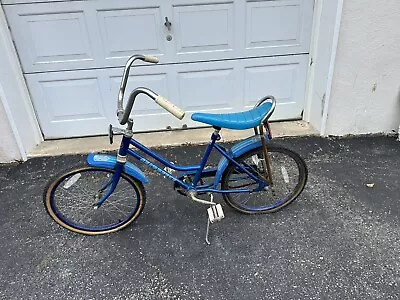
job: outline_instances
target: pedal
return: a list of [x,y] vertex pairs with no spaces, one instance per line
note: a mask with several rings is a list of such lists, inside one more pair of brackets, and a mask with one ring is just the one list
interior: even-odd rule
[[221,204],[217,204],[212,206],[207,209],[209,220],[210,223],[214,223],[214,222],[222,220],[224,217],[223,209],[222,208]]

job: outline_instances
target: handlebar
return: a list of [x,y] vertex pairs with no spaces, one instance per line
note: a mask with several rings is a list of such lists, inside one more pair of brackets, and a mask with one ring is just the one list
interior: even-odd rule
[[177,118],[181,120],[182,120],[185,114],[185,112],[181,109],[166,99],[161,96],[157,96],[155,100],[156,103],[158,104],[173,115]]
[[123,107],[123,100],[126,87],[129,76],[130,68],[134,61],[138,59],[147,62],[154,63],[158,63],[159,61],[158,57],[138,55],[134,55],[129,58],[125,66],[118,95],[118,101],[117,116],[120,123],[122,125],[126,124],[135,101],[135,98],[140,94],[144,94],[148,96],[154,100],[158,104],[179,119],[183,119],[185,112],[166,99],[147,88],[141,87],[137,88],[131,92],[125,110]]

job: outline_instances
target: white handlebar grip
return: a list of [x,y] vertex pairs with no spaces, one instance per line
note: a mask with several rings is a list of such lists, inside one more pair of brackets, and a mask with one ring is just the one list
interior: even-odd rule
[[185,112],[166,99],[161,96],[157,96],[155,100],[155,102],[172,114],[177,118],[181,120],[182,120],[185,115]]
[[157,63],[159,62],[159,59],[157,57],[151,56],[145,56],[144,59],[146,62]]

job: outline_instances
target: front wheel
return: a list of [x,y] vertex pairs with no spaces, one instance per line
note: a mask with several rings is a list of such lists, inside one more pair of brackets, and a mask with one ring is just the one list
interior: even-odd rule
[[[282,147],[271,145],[267,146],[269,156],[273,182],[273,186],[267,186],[260,191],[248,193],[233,193],[223,194],[224,200],[233,208],[241,212],[249,214],[274,212],[289,204],[297,198],[304,188],[307,181],[308,171],[305,163],[301,157],[296,153],[288,149]],[[255,190],[260,186],[245,173],[238,168],[234,164],[230,163],[225,171],[221,181],[222,190],[244,189]],[[264,157],[263,152],[263,148],[259,147],[243,154],[235,159],[240,165],[258,178],[262,178],[265,174],[264,165],[262,161]]]
[[60,225],[72,231],[84,234],[95,235],[114,232],[124,228],[134,221],[140,214],[143,209],[145,202],[145,191],[142,183],[122,172],[119,182],[114,191],[104,202],[99,208],[97,204],[110,187],[114,170],[88,166],[85,166],[72,169],[63,173],[50,182],[44,192],[44,203],[47,211],[52,218]]

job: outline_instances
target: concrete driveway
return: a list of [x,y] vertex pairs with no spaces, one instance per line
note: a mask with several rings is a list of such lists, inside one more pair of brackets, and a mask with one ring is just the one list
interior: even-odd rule
[[[75,234],[61,228],[46,214],[42,201],[42,195],[46,182],[61,169],[84,161],[84,156],[71,156],[36,158],[20,165],[0,167],[0,299],[399,299],[400,282],[400,143],[389,137],[371,137],[335,140],[309,137],[308,138],[278,139],[274,142],[290,147],[302,155],[309,167],[309,180],[306,189],[296,202],[275,214],[250,216],[237,213],[224,204],[226,218],[211,228],[211,245],[207,246],[204,241],[206,219],[205,207],[175,193],[170,182],[154,173],[149,174],[151,185],[147,186],[147,202],[143,213],[135,223],[123,231],[109,235],[92,237]],[[192,163],[200,157],[205,147],[192,146],[187,148],[177,148],[160,151],[168,157],[182,163]],[[373,188],[367,187],[368,183],[375,183]]]

